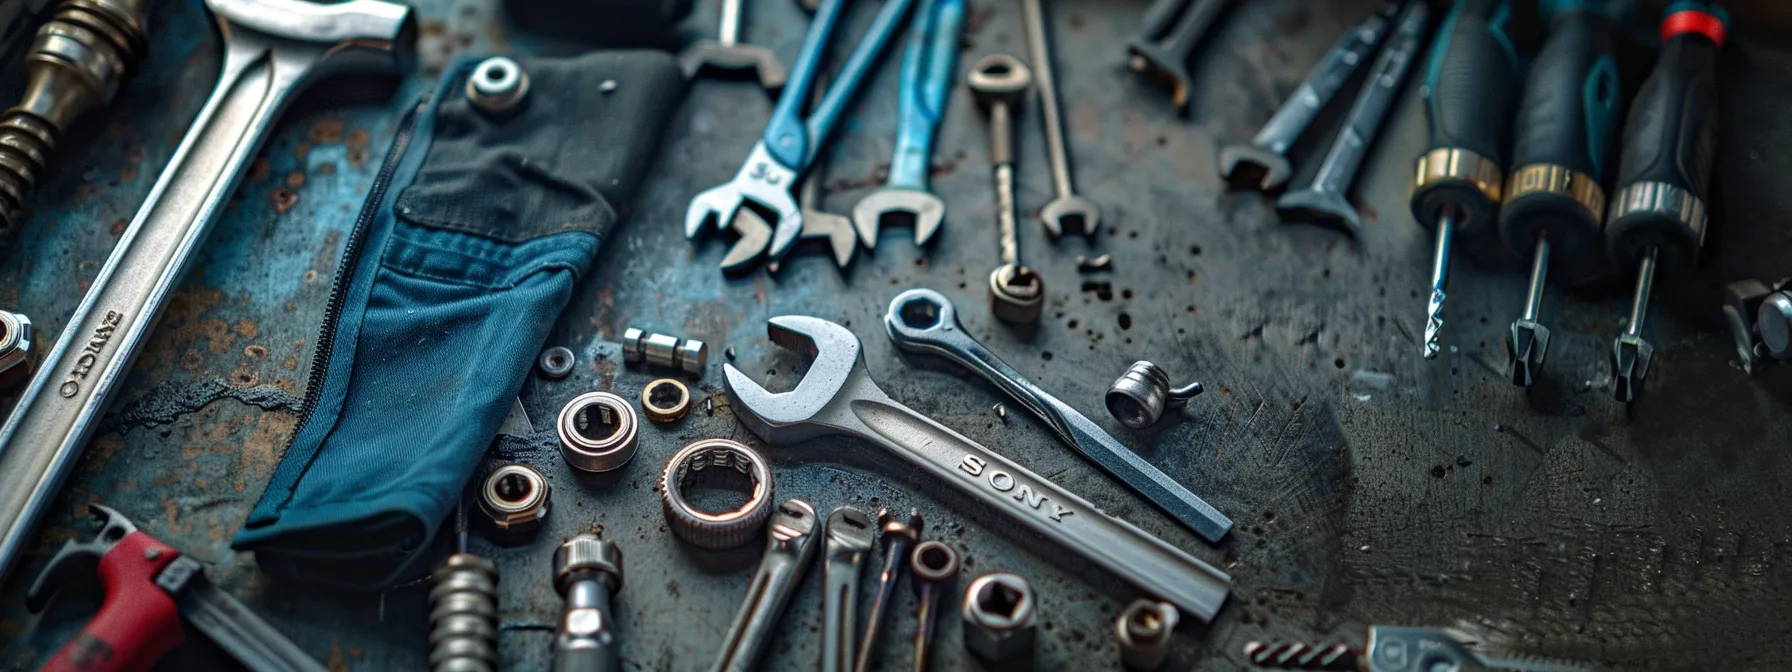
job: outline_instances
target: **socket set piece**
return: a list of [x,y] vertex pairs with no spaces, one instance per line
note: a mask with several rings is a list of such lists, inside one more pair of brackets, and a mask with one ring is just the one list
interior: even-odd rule
[[24,314],[0,310],[0,395],[7,394],[10,390],[27,381],[32,373],[30,356],[33,339],[33,328],[31,320]]
[[675,336],[656,333],[649,334],[638,328],[630,327],[624,333],[622,345],[625,359],[632,363],[645,362],[654,366],[676,369],[700,378],[707,363],[708,347],[703,341],[692,339],[681,339]]
[[561,409],[556,425],[562,455],[572,467],[589,472],[604,472],[620,468],[631,460],[636,450],[638,421],[631,405],[616,394],[604,392],[591,392],[574,398]]
[[1123,663],[1130,668],[1145,670],[1157,669],[1162,666],[1168,655],[1171,634],[1179,622],[1180,612],[1172,605],[1147,599],[1138,599],[1129,604],[1116,619],[1115,632]]
[[586,672],[615,672],[620,670],[619,659],[620,644],[614,618],[613,599],[623,586],[623,558],[619,545],[592,534],[579,534],[561,544],[553,556],[555,587],[564,599],[564,608],[553,650],[553,669]]
[[1156,424],[1169,403],[1183,403],[1202,393],[1205,388],[1198,382],[1172,389],[1169,377],[1160,367],[1149,361],[1136,361],[1110,387],[1105,397],[1105,403],[1112,416],[1128,427],[1140,429]]
[[542,474],[529,466],[518,464],[506,464],[494,470],[485,480],[479,492],[480,508],[489,518],[495,530],[506,536],[524,536],[538,529],[549,512],[551,489]]
[[[752,540],[772,515],[771,499],[774,485],[769,467],[763,458],[743,444],[725,439],[707,439],[688,444],[671,458],[661,476],[659,487],[663,512],[672,531],[685,541],[702,548],[716,550],[738,547]],[[750,494],[747,502],[733,511],[714,513],[697,510],[685,497],[684,491],[697,477],[709,477],[716,474],[736,477],[748,485]]]
[[641,391],[641,403],[646,416],[650,421],[661,424],[675,422],[685,417],[690,407],[691,397],[688,387],[674,379],[658,379],[651,382]]
[[999,663],[1031,654],[1036,638],[1035,598],[1029,584],[1023,577],[1009,573],[992,573],[977,578],[968,585],[962,601],[965,646],[972,652],[992,663]]

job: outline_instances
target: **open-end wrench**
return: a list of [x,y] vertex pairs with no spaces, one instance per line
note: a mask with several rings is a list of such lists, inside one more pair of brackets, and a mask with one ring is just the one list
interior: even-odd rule
[[875,250],[879,227],[886,216],[901,215],[913,217],[916,245],[926,245],[938,230],[945,216],[945,202],[929,190],[929,166],[936,131],[952,87],[966,10],[965,0],[921,0],[912,24],[902,64],[899,93],[898,131],[886,185],[863,198],[853,208],[852,219],[864,247]]
[[824,595],[823,658],[821,668],[824,672],[846,672],[852,669],[857,651],[857,597],[863,565],[875,542],[873,522],[862,510],[843,505],[829,515],[824,528],[825,546],[823,551]]
[[706,69],[730,71],[754,70],[762,86],[768,90],[775,91],[783,87],[787,79],[786,68],[773,52],[763,47],[739,42],[743,0],[722,0],[718,39],[714,41],[699,41],[688,46],[679,54],[679,62],[687,78],[693,78]]
[[123,377],[173,291],[281,112],[297,90],[329,75],[351,69],[392,71],[402,68],[414,52],[415,20],[408,6],[377,0],[358,0],[325,5],[298,0],[206,0],[224,36],[224,60],[219,82],[100,272],[0,432],[0,578],[21,553],[35,523],[73,467],[112,391]]
[[802,214],[790,191],[812,163],[819,148],[837,122],[847,104],[889,42],[914,0],[887,0],[814,109],[804,118],[801,112],[815,84],[824,52],[840,19],[846,0],[825,0],[812,21],[791,76],[762,135],[733,180],[698,194],[689,204],[683,225],[686,238],[695,238],[713,217],[718,229],[726,229],[737,212],[750,201],[777,217],[768,254],[775,259],[781,257],[797,239],[802,229]]
[[807,501],[793,498],[782,503],[770,519],[766,551],[722,645],[720,655],[712,668],[712,672],[745,672],[756,668],[758,660],[773,639],[773,631],[785,608],[800,586],[803,575],[816,554],[816,511]]
[[1220,153],[1221,171],[1227,180],[1242,183],[1253,180],[1256,187],[1266,192],[1281,189],[1293,175],[1285,155],[1360,66],[1368,60],[1387,35],[1407,0],[1387,0],[1370,16],[1342,37],[1330,53],[1309,72],[1305,81],[1281,106],[1248,145],[1231,145]]
[[1425,40],[1429,17],[1428,3],[1417,1],[1404,10],[1391,41],[1384,47],[1348,115],[1345,126],[1339,132],[1312,183],[1304,189],[1287,192],[1277,200],[1277,209],[1284,217],[1342,224],[1353,235],[1360,234],[1362,227],[1361,216],[1348,199],[1348,193],[1369,150],[1399,95],[1403,83]]
[[1049,39],[1040,0],[1022,0],[1023,18],[1026,27],[1034,78],[1040,96],[1047,151],[1056,197],[1041,210],[1040,217],[1049,234],[1055,238],[1066,232],[1094,236],[1099,226],[1102,212],[1096,203],[1075,193],[1055,83],[1054,67],[1051,60]]
[[[844,269],[850,265],[855,257],[859,246],[857,235],[850,218],[821,210],[820,195],[826,161],[819,152],[799,189],[798,204],[803,217],[803,226],[798,240],[819,239],[826,241],[839,268]],[[753,267],[769,246],[774,230],[751,208],[743,208],[737,212],[729,227],[738,237],[719,265],[724,274],[739,274]],[[773,262],[768,270],[776,273],[778,262]],[[821,96],[820,92],[816,92],[817,101]]]
[[[1156,28],[1133,38],[1128,42],[1129,64],[1134,71],[1154,74],[1170,85],[1173,104],[1181,115],[1188,115],[1191,95],[1192,79],[1187,68],[1187,63],[1195,50],[1213,29],[1230,4],[1232,0],[1196,0],[1182,11],[1179,19],[1166,33],[1159,22],[1166,18],[1168,13],[1147,16],[1146,28]],[[1153,10],[1161,9],[1154,5]]]
[[[1032,537],[1048,540],[1156,598],[1166,601],[1206,623],[1212,620],[1230,592],[1230,576],[1124,521],[1107,516],[1092,504],[960,434],[894,401],[874,383],[864,365],[861,342],[844,326],[806,315],[771,317],[767,333],[774,344],[813,356],[813,363],[792,391],[774,395],[732,365],[725,365],[726,391],[736,418],[749,430],[771,444],[785,446],[828,435],[855,436],[883,450],[881,456],[950,485],[987,512],[1004,515]],[[831,452],[820,455],[823,460],[850,462],[846,455]]]
[[981,375],[1046,422],[1060,438],[1075,451],[1147,499],[1206,540],[1216,543],[1229,532],[1233,521],[1129,449],[1081,413],[1029,381],[972,337],[959,322],[955,306],[945,295],[925,288],[902,292],[892,301],[884,320],[891,341],[904,351],[937,354]]

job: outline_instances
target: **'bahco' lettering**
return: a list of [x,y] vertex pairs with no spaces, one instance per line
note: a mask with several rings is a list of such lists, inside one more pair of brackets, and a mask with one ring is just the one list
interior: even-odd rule
[[85,380],[97,360],[98,355],[108,342],[122,319],[122,314],[116,311],[108,311],[102,320],[101,326],[95,328],[89,340],[82,348],[65,380],[59,387],[59,395],[70,399],[80,392],[80,383]]
[[[964,455],[959,467],[962,471],[985,482],[990,488],[1003,493],[1013,492],[1013,498],[1037,510],[1045,510],[1041,507],[1049,501],[1043,494],[1034,492],[1029,485],[1018,482],[1013,475],[1000,470],[986,469],[987,461],[973,455]],[[1062,522],[1062,517],[1074,514],[1074,511],[1065,508],[1055,502],[1051,502],[1051,510],[1046,512],[1047,516],[1055,522]]]

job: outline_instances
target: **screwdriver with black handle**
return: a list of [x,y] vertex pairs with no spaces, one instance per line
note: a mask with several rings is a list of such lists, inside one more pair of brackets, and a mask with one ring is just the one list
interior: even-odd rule
[[1425,359],[1437,357],[1453,240],[1457,234],[1474,235],[1493,228],[1504,185],[1504,153],[1518,87],[1517,53],[1505,30],[1512,13],[1509,0],[1457,0],[1441,26],[1426,73],[1425,105],[1430,126],[1429,150],[1420,157],[1410,203],[1417,223],[1435,231],[1436,243],[1423,349]]
[[1675,274],[1695,266],[1707,227],[1707,196],[1717,144],[1716,65],[1730,23],[1728,13],[1715,3],[1682,0],[1667,7],[1661,25],[1662,46],[1657,64],[1633,102],[1622,137],[1622,157],[1606,230],[1607,251],[1614,265],[1635,273],[1636,283],[1626,330],[1615,339],[1611,356],[1613,397],[1627,403],[1636,400],[1652,362],[1653,347],[1641,337],[1656,273]]
[[1605,2],[1598,0],[1543,0],[1540,6],[1550,34],[1532,64],[1518,108],[1514,130],[1513,165],[1498,223],[1503,240],[1515,255],[1532,255],[1530,279],[1522,316],[1510,325],[1506,341],[1509,357],[1507,373],[1513,384],[1530,388],[1542,368],[1551,334],[1538,320],[1548,276],[1572,285],[1584,284],[1606,274],[1607,264],[1602,228],[1605,212],[1604,170],[1619,123],[1621,86],[1615,53],[1615,23]]

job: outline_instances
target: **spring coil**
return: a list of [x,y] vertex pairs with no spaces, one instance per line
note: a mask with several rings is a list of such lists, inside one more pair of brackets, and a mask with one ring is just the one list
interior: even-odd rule
[[430,591],[431,610],[429,618],[431,626],[429,663],[433,672],[495,672],[498,668],[497,648],[498,584],[499,576],[496,566],[488,559],[467,552],[452,555],[432,575],[436,585]]

